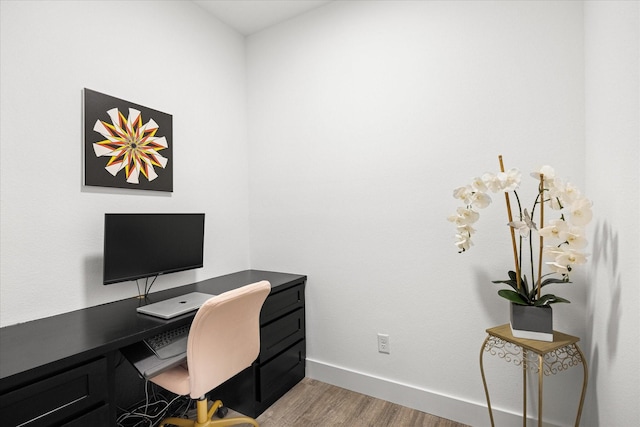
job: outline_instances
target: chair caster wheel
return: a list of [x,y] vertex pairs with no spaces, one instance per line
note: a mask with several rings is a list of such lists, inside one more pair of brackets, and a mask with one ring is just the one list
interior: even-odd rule
[[216,414],[219,418],[224,418],[228,413],[228,408],[224,407],[225,406],[221,406],[217,409]]

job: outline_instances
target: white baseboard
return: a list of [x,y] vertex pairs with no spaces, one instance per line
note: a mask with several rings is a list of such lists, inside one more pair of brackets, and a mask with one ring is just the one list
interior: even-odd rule
[[[306,376],[313,379],[404,406],[444,418],[472,426],[491,426],[488,410],[485,402],[475,402],[465,401],[452,396],[448,396],[386,379],[332,365],[307,358],[306,363]],[[497,409],[492,405],[494,421],[496,426],[507,426],[522,425],[521,415]],[[552,426],[545,423],[544,426]]]

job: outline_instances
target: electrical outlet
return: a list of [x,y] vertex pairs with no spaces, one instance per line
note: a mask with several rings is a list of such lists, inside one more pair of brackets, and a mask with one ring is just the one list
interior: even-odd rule
[[390,348],[389,335],[387,334],[383,334],[379,333],[377,337],[378,337],[378,351],[381,353],[390,354]]

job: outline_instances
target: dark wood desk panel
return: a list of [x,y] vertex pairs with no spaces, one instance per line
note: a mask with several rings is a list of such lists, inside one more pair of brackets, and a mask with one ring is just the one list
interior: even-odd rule
[[294,286],[304,285],[307,276],[302,275],[255,270],[247,270],[151,294],[147,300],[131,298],[20,324],[0,328],[0,394],[5,402],[9,393],[50,376],[102,358],[110,360],[119,349],[181,324],[191,322],[194,312],[168,320],[159,319],[135,312],[138,306],[162,300],[194,291],[217,294],[260,280],[267,280],[272,284],[271,296]]

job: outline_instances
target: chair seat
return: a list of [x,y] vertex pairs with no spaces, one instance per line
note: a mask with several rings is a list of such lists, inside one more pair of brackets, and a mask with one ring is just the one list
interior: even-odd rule
[[161,373],[153,377],[152,381],[163,388],[179,395],[190,395],[190,376],[188,368],[186,364],[182,364]]

